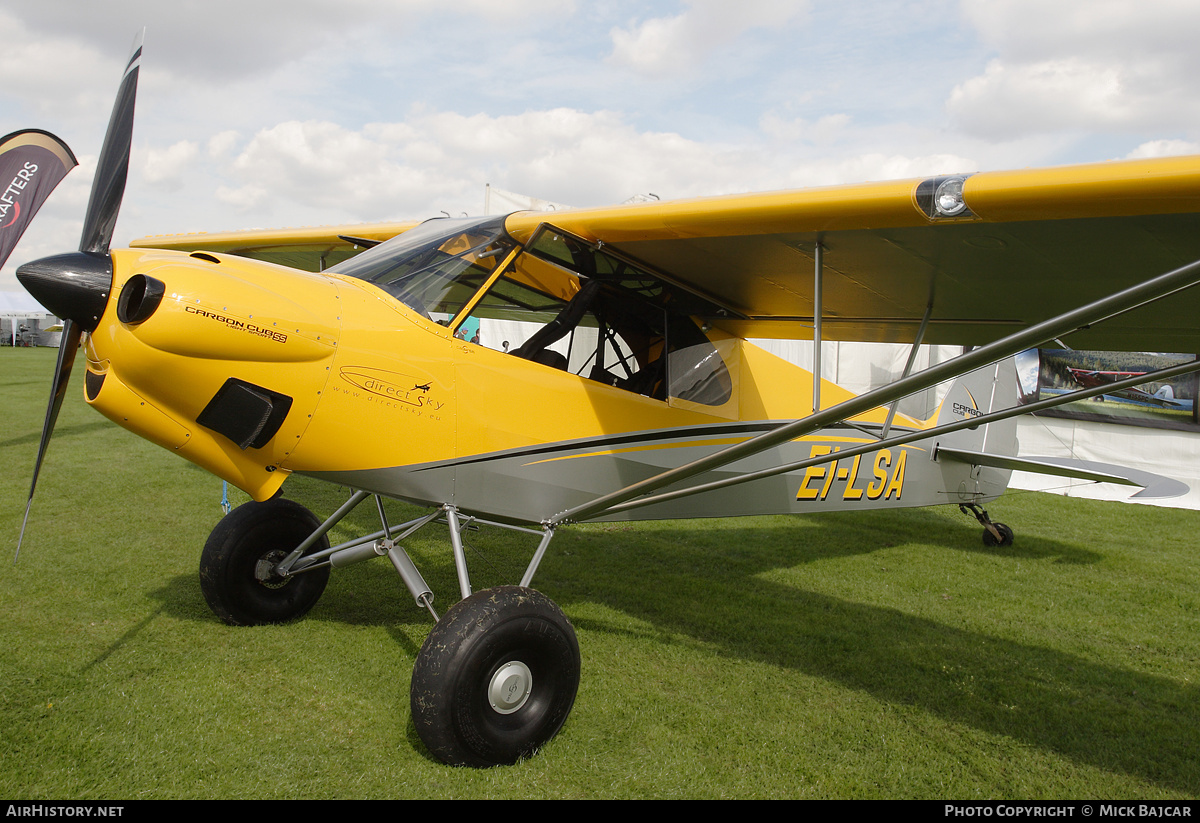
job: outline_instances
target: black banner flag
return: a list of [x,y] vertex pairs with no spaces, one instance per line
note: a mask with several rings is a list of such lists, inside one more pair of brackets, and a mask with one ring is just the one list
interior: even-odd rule
[[26,130],[9,134],[0,140],[0,218],[0,267],[5,263],[28,225],[44,201],[68,172],[77,164],[77,160],[67,145],[52,134],[38,130]]

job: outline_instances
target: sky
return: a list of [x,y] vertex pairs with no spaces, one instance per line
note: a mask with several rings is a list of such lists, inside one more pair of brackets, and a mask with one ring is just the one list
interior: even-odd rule
[[120,76],[136,32],[146,28],[130,176],[113,246],[150,234],[355,223],[482,213],[485,184],[572,206],[602,206],[650,193],[662,199],[1200,152],[1199,3],[1191,0],[851,0],[834,4],[801,0],[252,0],[41,0],[0,5],[0,134],[31,127],[49,130],[68,142],[81,162],[44,206],[0,275],[0,291],[20,289],[12,272],[20,262],[77,248],[91,178]]

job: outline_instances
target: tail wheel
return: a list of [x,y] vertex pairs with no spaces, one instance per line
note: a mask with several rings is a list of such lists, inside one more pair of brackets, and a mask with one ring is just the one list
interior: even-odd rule
[[997,522],[992,524],[1000,534],[1000,541],[996,537],[988,528],[983,531],[982,538],[984,545],[990,548],[999,547],[1007,547],[1012,545],[1014,540],[1014,534],[1011,528],[1002,523]]
[[[319,527],[320,523],[310,511],[293,501],[277,498],[263,503],[252,502],[242,505],[224,517],[210,535],[202,552],[200,571],[201,588],[208,605],[217,616],[230,625],[255,625],[288,622],[305,614],[313,607],[325,589],[330,571],[328,566],[286,577],[278,576],[274,567]],[[312,550],[328,549],[328,541],[323,537]]]
[[559,607],[542,593],[523,587],[507,586],[480,591],[456,604],[443,616],[424,643],[415,663],[411,689],[411,711],[416,730],[431,753],[446,764],[482,767],[513,763],[532,754],[557,734],[573,707],[580,676],[580,657],[574,629]]

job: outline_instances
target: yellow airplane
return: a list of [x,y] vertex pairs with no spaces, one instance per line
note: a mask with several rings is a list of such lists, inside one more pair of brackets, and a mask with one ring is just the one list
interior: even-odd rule
[[[124,251],[109,248],[127,168],[140,47],[128,65],[103,150],[79,251],[21,265],[19,279],[66,326],[29,501],[77,348],[86,350],[85,400],[108,418],[243,489],[254,499],[220,521],[201,552],[201,588],[214,613],[233,625],[297,619],[315,605],[333,568],[386,555],[416,601],[438,621],[415,662],[411,693],[413,723],[431,752],[446,763],[491,766],[527,757],[557,733],[572,708],[579,679],[579,653],[571,623],[552,601],[529,586],[557,528],[578,521],[698,517],[955,504],[979,519],[988,545],[1011,544],[1013,533],[982,508],[1003,492],[1013,468],[1148,486],[1145,494],[1179,493],[1181,485],[1116,467],[1015,458],[1014,415],[1089,396],[1088,391],[1018,407],[1012,356],[1047,340],[1066,338],[1074,348],[1197,351],[1196,295],[1182,291],[1200,280],[1200,158],[1173,158],[1042,170],[973,174],[599,209],[335,228],[143,238]],[[857,397],[820,376],[820,345],[830,339],[963,344],[965,354]],[[519,584],[473,592],[461,535],[474,522],[536,535],[537,546]],[[435,520],[447,523],[462,598],[439,617],[430,590],[401,543]],[[278,493],[293,473],[353,488],[345,505],[322,520]],[[369,497],[379,509],[380,531],[330,547],[328,529]],[[746,337],[811,338],[816,348],[812,371],[798,368],[747,342]],[[896,411],[900,399],[948,380],[954,381],[934,415],[920,420]],[[405,524],[388,524],[381,496],[429,506],[429,514]],[[1129,379],[1144,384],[1200,369],[1192,363]]]

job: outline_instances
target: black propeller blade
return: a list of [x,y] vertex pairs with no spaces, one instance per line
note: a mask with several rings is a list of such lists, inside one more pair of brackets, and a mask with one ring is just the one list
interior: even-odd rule
[[127,180],[137,85],[142,51],[143,32],[136,37],[130,58],[125,69],[98,162],[78,252],[53,256],[22,265],[16,272],[21,283],[42,305],[64,320],[62,338],[24,519],[14,561],[19,554],[42,462],[60,410],[83,331],[95,329],[105,309],[112,283],[112,262],[108,253]]
[[19,555],[38,477],[45,453],[66,392],[69,376],[81,338],[82,330],[80,324],[69,319],[64,321],[52,392],[43,427],[28,499],[19,537],[14,563]]
[[80,243],[80,251],[106,254],[109,249],[127,179],[133,126],[136,92],[142,52],[143,31],[137,36],[120,85],[98,162]]

